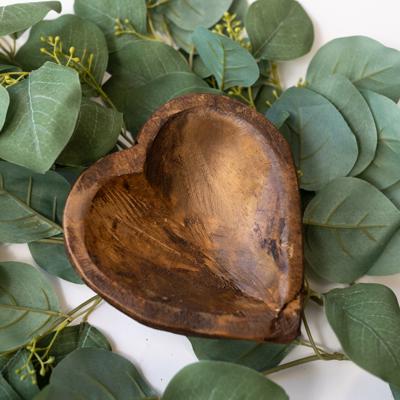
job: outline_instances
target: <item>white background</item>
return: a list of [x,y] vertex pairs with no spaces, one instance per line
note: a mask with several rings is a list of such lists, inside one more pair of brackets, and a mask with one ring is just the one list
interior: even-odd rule
[[[299,0],[314,21],[315,31],[315,42],[311,53],[303,58],[281,65],[282,76],[286,85],[292,85],[305,75],[306,68],[311,57],[321,45],[336,37],[351,35],[367,35],[381,41],[386,45],[400,49],[400,1],[394,0]],[[186,337],[155,330],[142,325],[127,317],[107,304],[103,304],[90,318],[90,322],[99,329],[110,339],[114,350],[132,361],[143,373],[155,388],[161,392],[175,373],[184,366],[197,360]],[[319,361],[272,375],[273,380],[284,387],[292,400],[392,400],[388,385],[360,369],[350,362]],[[92,296],[93,292],[86,287],[66,282],[56,278],[51,278],[65,308],[70,309]],[[314,335],[319,343],[333,350],[339,350],[339,346],[322,313],[316,306],[312,306],[308,313]],[[15,260],[34,264],[26,245],[0,245],[0,261]],[[376,279],[366,278],[361,281],[381,282],[393,288],[400,299],[400,274],[389,277]],[[308,349],[300,349],[289,355],[285,362],[311,353]],[[64,13],[71,13],[73,8],[73,0],[62,0]],[[23,1],[0,0],[0,6]],[[319,290],[326,290],[327,288],[314,282],[314,287]]]

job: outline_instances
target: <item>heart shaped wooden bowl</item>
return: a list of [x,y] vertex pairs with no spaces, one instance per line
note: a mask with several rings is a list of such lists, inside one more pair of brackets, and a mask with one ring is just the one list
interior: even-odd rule
[[109,302],[136,320],[154,327],[190,335],[284,342],[294,339],[299,332],[303,267],[300,201],[295,170],[288,145],[279,133],[262,115],[242,104],[226,97],[207,94],[193,94],[172,100],[155,112],[142,129],[138,137],[138,144],[130,149],[107,156],[85,171],[76,182],[67,201],[64,218],[66,247],[73,264],[85,282]]

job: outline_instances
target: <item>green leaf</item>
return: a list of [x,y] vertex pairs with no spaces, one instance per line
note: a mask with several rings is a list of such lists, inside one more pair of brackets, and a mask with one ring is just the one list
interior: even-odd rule
[[[111,351],[111,345],[103,334],[97,329],[88,323],[87,322],[83,322],[78,325],[70,326],[62,330],[57,336],[51,347],[49,355],[55,357],[55,365],[62,361],[63,359],[75,350],[83,348],[97,348]],[[54,338],[54,332],[41,339],[38,343],[38,347],[47,347]]]
[[134,27],[136,31],[143,34],[147,32],[146,20],[147,10],[145,0],[75,0],[74,5],[75,14],[84,19],[93,22],[102,30],[106,37],[109,49],[111,51],[117,47],[116,42],[117,38],[114,33],[116,19],[120,19],[122,21],[128,19]]
[[4,377],[0,374],[0,398],[6,400],[21,400],[21,398],[8,382],[6,381]]
[[378,276],[382,276],[400,273],[399,253],[400,243],[400,229],[398,229],[386,244],[386,245],[382,252],[378,258],[374,263],[372,267],[368,272],[368,275]]
[[[0,64],[0,71],[1,73],[5,72],[14,71],[20,71],[22,70],[18,67],[14,65],[8,64]],[[0,62],[2,62],[2,55],[0,52]],[[4,59],[4,62],[9,62],[9,60],[8,59]]]
[[50,396],[49,398],[49,385],[48,385],[44,387],[39,394],[35,396],[33,400],[52,400]]
[[396,387],[393,385],[391,385],[390,388],[392,392],[394,400],[400,400],[400,388]]
[[84,167],[62,167],[58,166],[57,168],[56,166],[56,172],[62,176],[72,185],[74,184],[79,176],[86,168]]
[[359,151],[358,159],[349,175],[358,175],[367,168],[374,158],[377,146],[377,131],[372,113],[367,103],[356,87],[343,75],[331,75],[321,76],[314,80],[311,85],[311,89],[314,90],[326,98],[339,110],[354,134],[357,140]]
[[9,95],[7,89],[0,85],[0,132],[4,125],[6,118],[9,105],[10,101]]
[[171,21],[167,20],[167,27],[174,41],[179,48],[183,49],[186,53],[190,54],[191,52],[196,53],[196,50],[192,38],[193,30],[186,30],[181,28],[175,24]]
[[0,325],[2,328],[0,331],[0,352],[6,352],[26,344],[33,338],[38,336],[46,331],[54,320],[59,310],[59,306],[57,297],[51,285],[43,275],[30,265],[16,262],[0,262]]
[[55,172],[50,171],[43,175],[34,173],[24,168],[5,162],[0,160],[0,242],[17,243],[24,243],[50,237],[63,233],[60,224],[66,199],[70,188],[68,182]]
[[214,0],[171,0],[166,5],[164,11],[166,17],[179,27],[185,30],[192,31],[198,26],[210,27],[219,21],[223,14],[228,10],[232,3],[232,0],[218,0],[218,3]]
[[290,144],[296,165],[300,170],[300,184],[303,189],[310,190],[319,190],[327,183],[338,177],[346,176],[352,169],[357,159],[358,151],[355,137],[340,113],[326,98],[308,89],[294,87],[285,91],[265,114],[275,124],[282,120],[282,114],[289,113],[290,115],[281,131]]
[[16,370],[21,368],[28,363],[30,369],[34,372],[33,364],[28,359],[30,353],[26,349],[22,349],[11,355],[7,356],[0,356],[0,399],[9,399],[1,393],[1,389],[4,388],[1,381],[1,377],[3,377],[5,386],[9,385],[18,395],[18,399],[31,400],[39,391],[38,385],[31,380],[35,378],[35,374],[22,380],[20,375],[16,373]]
[[145,85],[135,89],[135,91],[112,80],[105,85],[105,90],[119,110],[124,113],[125,122],[128,130],[135,134],[155,110],[169,100],[173,98],[184,94],[196,92],[206,93],[204,92],[218,93],[218,91],[212,89],[200,78],[192,73],[180,72],[171,73],[161,76]]
[[203,361],[188,366],[179,371],[169,383],[162,397],[162,400],[230,400],[236,399],[251,400],[288,400],[289,398],[282,388],[261,374],[246,367],[223,362],[207,361]]
[[203,79],[210,77],[212,74],[208,68],[206,66],[200,57],[201,56],[195,56],[193,60],[193,72],[197,75]]
[[222,35],[210,31],[202,27],[198,27],[192,35],[192,39],[201,58],[206,67],[214,75],[221,90],[236,86],[241,86],[248,87],[254,84],[257,80],[259,76],[259,71],[257,63],[248,51],[232,40]]
[[400,178],[397,182],[387,188],[383,190],[382,190],[385,195],[400,209]]
[[400,98],[400,52],[396,50],[384,46],[380,43],[370,38],[361,36],[352,36],[333,40],[321,47],[314,57],[309,65],[306,80],[312,83],[321,75],[334,74],[340,74],[345,76],[355,85],[360,89],[365,89],[380,93],[396,101]]
[[259,371],[263,371],[276,366],[281,362],[292,349],[294,345],[288,344],[260,343],[249,341],[237,340],[210,339],[194,337],[189,337],[190,342],[197,357],[201,360],[205,360],[224,361],[243,365]]
[[400,334],[400,309],[395,294],[389,288],[379,284],[357,284],[347,288],[333,290],[324,295],[326,315],[331,326],[339,340],[347,356],[354,362],[362,368],[393,385],[400,386]]
[[50,274],[74,283],[80,284],[84,283],[82,281],[73,268],[68,259],[62,238],[59,242],[49,243],[32,242],[28,243],[29,249],[34,260],[40,267]]
[[400,212],[377,188],[360,179],[347,177],[338,179],[325,186],[310,202],[305,210],[303,222],[306,226],[305,237],[305,258],[315,272],[320,276],[332,282],[350,283],[367,273],[384,249],[386,244],[399,226],[400,222]]
[[103,107],[89,99],[83,98],[77,123],[71,139],[57,160],[58,164],[70,166],[77,166],[90,165],[111,151],[116,144],[123,125],[123,115],[117,111],[112,109]]
[[109,81],[129,89],[135,88],[146,84],[159,77],[169,73],[182,72],[190,72],[189,65],[181,54],[172,47],[160,42],[140,40],[136,40],[127,44],[119,50],[110,55],[109,71],[113,78]]
[[116,400],[124,400],[128,399],[135,400],[139,400],[156,395],[150,386],[146,383],[137,370],[129,361],[118,355],[106,350],[94,348],[83,348],[72,352],[61,361],[53,371],[50,379],[50,383],[46,392],[40,399],[75,400],[79,400],[83,398],[90,399],[103,399],[111,397]]
[[245,26],[249,36],[252,47],[253,54],[257,58],[272,60],[288,60],[300,57],[305,54],[311,49],[314,38],[314,32],[312,23],[309,17],[302,7],[297,1],[291,0],[258,0],[251,4],[245,19]]
[[369,181],[382,190],[387,189],[391,186],[400,182],[400,172],[399,168],[400,160],[400,110],[396,103],[386,97],[370,91],[362,91],[374,117],[378,133],[378,144],[374,160],[361,176],[364,179]]
[[0,7],[0,36],[3,36],[22,31],[27,29],[43,19],[52,9],[58,13],[61,13],[61,3],[58,1],[44,1],[42,2],[37,2],[16,4]]
[[[21,47],[16,56],[17,60],[25,69],[32,70],[39,68],[45,62],[51,60],[48,55],[41,53],[40,49],[47,46],[41,41],[41,37],[55,36],[59,36],[63,46],[63,51],[69,55],[69,48],[74,47],[76,56],[82,59],[85,52],[84,64],[87,65],[88,56],[93,53],[92,73],[98,83],[102,83],[108,62],[108,53],[107,44],[103,33],[94,23],[83,19],[75,15],[64,15],[54,20],[43,21],[34,26],[31,31],[28,41]],[[60,61],[66,65],[68,57]]]
[[39,69],[31,73],[29,78],[18,84],[11,87],[9,91],[11,101],[5,125],[0,135],[0,158],[31,169],[36,172],[43,173],[50,169],[72,135],[79,111],[81,96],[81,89],[78,74],[70,68],[47,62]]
[[248,0],[233,0],[233,2],[229,10],[230,14],[235,14],[240,21],[244,21],[246,15],[248,11],[249,5]]

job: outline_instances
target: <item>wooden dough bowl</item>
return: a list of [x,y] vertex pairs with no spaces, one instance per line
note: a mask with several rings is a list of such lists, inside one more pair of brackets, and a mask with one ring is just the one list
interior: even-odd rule
[[276,129],[260,114],[241,103],[222,96],[206,94],[192,94],[172,100],[157,110],[143,127],[138,137],[138,144],[127,150],[114,153],[100,160],[81,175],[70,193],[64,215],[66,247],[71,260],[83,280],[110,303],[136,320],[153,327],[184,334],[263,341],[288,342],[298,336],[302,301],[303,263],[300,201],[296,173],[288,145]]

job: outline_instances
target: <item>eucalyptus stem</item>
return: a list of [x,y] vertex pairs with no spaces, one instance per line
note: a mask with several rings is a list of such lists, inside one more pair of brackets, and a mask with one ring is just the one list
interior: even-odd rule
[[155,8],[162,5],[166,4],[170,1],[168,0],[160,0],[156,1],[156,2],[152,4],[148,4],[147,7],[149,9]]
[[348,360],[347,356],[341,353],[332,353],[330,354],[324,354],[322,358],[317,355],[313,355],[304,357],[287,363],[282,364],[276,367],[263,371],[264,375],[268,375],[288,369],[297,366],[311,362],[320,360],[326,361],[330,361],[334,360],[341,361]]
[[63,237],[61,238],[53,237],[51,238],[47,238],[38,240],[35,242],[46,244],[62,244],[64,243],[64,239]]
[[270,75],[269,84],[273,86],[278,90],[281,91],[283,90],[281,82],[277,63],[271,62],[270,71]]
[[312,348],[317,356],[321,359],[322,359],[322,354],[319,349],[314,340],[309,326],[305,315],[304,311],[302,311],[302,319],[308,338]]

